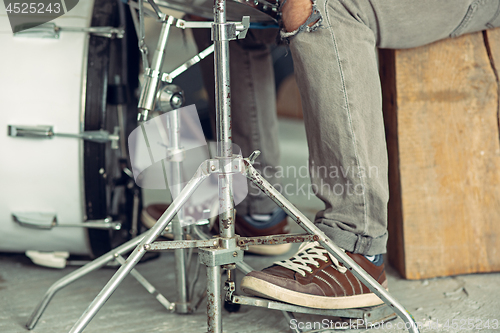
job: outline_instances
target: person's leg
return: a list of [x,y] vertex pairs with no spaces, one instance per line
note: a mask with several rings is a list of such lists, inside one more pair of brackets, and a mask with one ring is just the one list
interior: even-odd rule
[[[498,26],[499,0],[319,0],[307,10],[319,14],[301,26],[307,16],[299,13],[304,12],[302,0],[289,0],[283,7],[283,22],[289,32],[282,32],[282,36],[289,38],[297,80],[301,94],[310,155],[310,170],[313,189],[325,204],[325,209],[317,213],[315,222],[337,245],[349,252],[350,256],[383,285],[386,281],[380,254],[386,252],[388,187],[387,170],[387,156],[383,122],[380,82],[377,63],[376,47],[404,48],[422,45],[444,38],[468,32],[486,29],[489,25]],[[357,278],[337,264],[321,247],[313,245],[305,248],[292,259],[280,262],[260,272],[251,272],[242,282],[241,289],[247,292],[305,306],[333,308],[377,305],[376,296],[362,286]]]
[[[381,88],[377,64],[376,47],[395,48],[405,48],[423,45],[434,41],[468,32],[486,29],[490,25],[499,25],[498,0],[423,0],[419,1],[401,0],[318,0],[317,7],[323,19],[320,28],[312,32],[303,32],[291,38],[290,46],[294,61],[296,75],[301,94],[310,155],[310,167],[313,190],[318,189],[318,197],[324,201],[326,208],[317,214],[316,221],[322,230],[341,247],[351,252],[370,255],[386,252],[388,187],[387,174],[387,157],[381,99]],[[290,6],[293,0],[285,5]]]

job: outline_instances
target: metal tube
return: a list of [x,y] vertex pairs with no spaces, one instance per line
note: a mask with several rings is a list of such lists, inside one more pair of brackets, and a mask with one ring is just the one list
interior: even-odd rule
[[114,275],[71,329],[70,333],[82,332],[99,310],[109,298],[123,280],[130,272],[143,256],[146,252],[145,245],[150,245],[163,231],[183,204],[187,201],[189,197],[209,174],[207,161],[205,161],[198,169],[193,177],[178,196],[158,220],[156,224],[148,231],[144,234],[144,238],[127,259],[126,264],[121,266],[119,270]]
[[[235,234],[234,217],[234,204],[233,199],[232,178],[232,174],[227,174],[221,173],[218,178],[219,190],[219,224],[220,236],[223,238],[233,238]],[[223,242],[221,247],[227,248]]]
[[119,135],[120,137],[120,147],[121,157],[124,158],[128,158],[127,147],[126,131],[125,124],[125,120],[124,120],[126,113],[126,105],[122,104],[118,104],[117,106],[117,110],[118,120],[120,131]]
[[[158,291],[156,289],[147,279],[134,268],[134,269],[131,270],[130,274],[147,290],[150,294],[154,295],[157,300],[169,311],[173,309],[173,304],[171,303]],[[125,264],[125,260],[120,254],[116,259],[121,265]]]
[[[232,149],[231,114],[229,58],[229,42],[223,33],[213,33],[214,36],[219,36],[214,41],[214,56],[215,80],[215,101],[217,113],[217,156],[220,160],[220,167],[222,171],[219,175],[219,214],[220,212],[219,224],[220,236],[223,238],[230,238],[234,237],[234,208],[232,188],[232,175],[226,173],[225,166],[230,163],[233,154]],[[226,23],[226,0],[216,0],[214,9],[215,13],[215,24],[212,28],[222,32],[222,25]]]
[[[218,179],[219,195],[219,230],[223,241],[220,243],[222,248],[230,248],[236,243],[229,241],[234,239],[235,232],[234,225],[234,207],[232,187],[233,183],[232,174],[227,173],[226,165],[230,164],[233,153],[232,149],[231,116],[231,98],[229,64],[229,41],[223,32],[223,26],[226,22],[226,0],[214,0],[214,24],[211,29],[214,37],[214,60],[215,82],[215,103],[217,116],[216,120],[217,146],[217,155],[220,171]],[[208,333],[222,333],[222,303],[220,285],[221,266],[207,267],[207,299]]]
[[167,44],[171,26],[175,21],[175,17],[169,16],[167,20],[163,22],[161,32],[153,57],[151,68],[147,69],[145,75],[145,81],[141,93],[138,106],[142,113],[142,120],[139,116],[139,120],[146,121],[149,113],[154,109],[157,91],[161,80],[161,71],[164,59],[166,46]]
[[222,333],[221,295],[221,266],[207,266],[207,313],[208,333]]
[[408,330],[413,333],[418,333],[419,331],[414,319],[397,300],[390,295],[381,285],[360,267],[346,254],[337,246],[303,214],[266,180],[258,173],[248,160],[244,160],[246,168],[246,176],[253,182],[269,197],[280,207],[300,226],[311,235],[317,235],[319,238],[319,243],[348,269],[365,285],[397,313],[401,319],[405,321],[410,328]]
[[[175,312],[180,313],[189,313],[188,300],[188,285],[186,273],[186,258],[185,249],[174,249],[175,259],[175,263],[177,296],[177,300],[175,308]],[[181,149],[180,138],[180,119],[178,110],[168,112],[168,117],[170,132],[170,147],[176,150]],[[168,187],[170,187],[172,198],[176,198],[182,190],[182,172],[182,162],[174,161],[170,162],[171,168],[171,178],[174,182]],[[172,222],[172,227],[174,238],[174,240],[183,240],[184,238],[181,222],[184,220],[184,212],[182,206],[177,214],[179,218]]]
[[125,243],[109,252],[90,262],[55,282],[46,292],[41,301],[37,306],[26,324],[27,329],[31,330],[35,327],[40,317],[41,317],[49,303],[55,294],[57,292],[66,286],[89,273],[98,269],[104,266],[109,262],[115,259],[115,254],[122,254],[128,252],[139,244],[145,236],[141,235]]
[[136,237],[138,233],[139,229],[138,222],[139,205],[140,203],[138,190],[136,189],[134,192],[132,218],[130,233],[132,237]]

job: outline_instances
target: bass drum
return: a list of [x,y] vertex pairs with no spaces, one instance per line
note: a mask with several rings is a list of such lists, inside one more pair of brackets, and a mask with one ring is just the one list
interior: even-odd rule
[[[138,83],[139,58],[136,36],[128,9],[120,0],[80,1],[71,11],[46,25],[13,36],[5,11],[0,12],[0,39],[5,51],[1,57],[5,67],[0,82],[2,116],[0,122],[5,134],[0,137],[3,161],[0,166],[0,252],[47,251],[65,251],[75,254],[95,257],[105,253],[129,238],[130,230],[140,211],[140,193],[127,173],[129,164],[126,145],[118,140],[115,144],[83,140],[77,136],[93,131],[105,131],[126,137],[136,126],[137,104],[135,93]],[[123,39],[88,32],[88,27],[125,27]],[[121,230],[85,228],[82,224],[92,222],[105,227],[109,220],[121,223]],[[33,129],[42,129],[38,137],[33,137]]]

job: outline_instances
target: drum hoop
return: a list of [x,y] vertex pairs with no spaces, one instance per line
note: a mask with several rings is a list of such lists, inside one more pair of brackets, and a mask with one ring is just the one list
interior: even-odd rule
[[[237,3],[250,7],[259,11],[265,14],[270,17],[270,21],[278,22],[279,17],[279,0],[264,1],[266,0],[255,0],[250,1],[244,0],[229,0],[230,2]],[[165,0],[154,0],[158,5],[163,7],[172,9],[187,13],[186,9],[191,9],[192,14],[196,15],[196,8],[191,4],[186,4],[182,5],[174,3],[170,3]],[[207,19],[212,19],[214,14],[210,13],[198,13],[199,16],[203,16]]]
[[[85,79],[84,108],[83,123],[84,131],[105,129],[106,97],[110,56],[111,39],[97,36],[91,34],[88,39],[86,69],[84,73]],[[100,168],[106,169],[106,144],[83,141],[83,173],[84,209],[87,220],[97,220],[107,218],[106,181],[99,173]],[[114,0],[95,0],[93,8],[90,26],[114,26],[118,10],[117,6],[118,2]],[[112,247],[109,230],[88,229],[87,235],[91,256],[96,257],[108,252]]]

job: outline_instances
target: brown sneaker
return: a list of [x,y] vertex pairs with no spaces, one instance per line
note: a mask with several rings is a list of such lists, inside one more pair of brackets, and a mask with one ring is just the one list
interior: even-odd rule
[[[266,228],[257,228],[247,221],[252,218],[250,216],[244,217],[236,214],[235,233],[240,236],[245,237],[267,236],[274,235],[287,234],[291,231],[286,217],[287,215],[281,210],[272,213],[272,219],[276,220],[277,224],[273,222],[269,223],[273,226]],[[262,255],[280,255],[284,254],[290,250],[293,244],[287,243],[288,244],[268,245],[250,245],[247,252]],[[219,221],[217,217],[213,226],[212,233],[219,234]]]
[[[254,271],[245,276],[241,283],[241,290],[246,293],[306,307],[326,309],[342,309],[366,307],[382,304],[384,302],[362,284],[357,278],[322,247],[316,242],[303,244],[295,256],[290,259],[274,263],[274,265],[261,271]],[[350,257],[387,290],[387,281],[383,262],[378,267],[362,255],[346,252]]]

